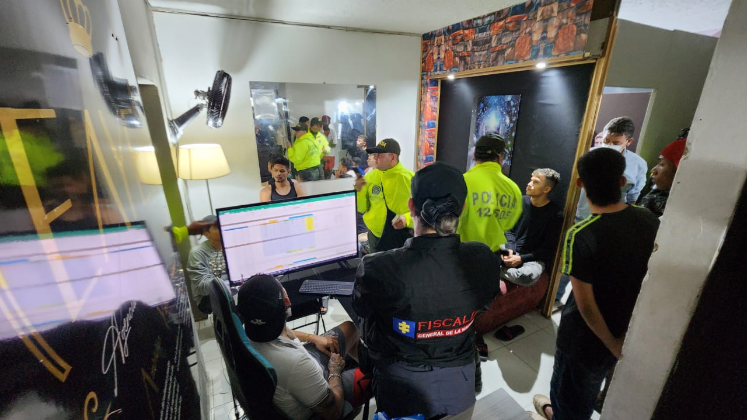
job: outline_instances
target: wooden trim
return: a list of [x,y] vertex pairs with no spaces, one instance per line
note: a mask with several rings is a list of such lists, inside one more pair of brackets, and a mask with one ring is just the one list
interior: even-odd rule
[[597,59],[588,58],[585,54],[566,57],[560,57],[543,60],[536,60],[499,66],[495,67],[440,74],[428,77],[433,80],[440,80],[445,79],[450,75],[454,75],[455,79],[460,78],[482,76],[530,70],[536,69],[536,64],[540,62],[545,62],[548,68],[560,67],[574,65],[593,63]]
[[[418,94],[416,116],[417,114],[416,123],[414,149],[413,171],[416,172],[419,170],[420,146],[419,142],[421,135],[421,118],[422,120],[421,110],[423,107],[421,103],[423,100],[422,95],[424,79],[421,74],[419,77],[419,85]],[[377,93],[377,100],[378,98],[378,91]],[[422,134],[425,135],[424,131]],[[375,142],[377,139],[374,139]],[[422,51],[421,54],[422,57]]]
[[438,131],[440,116],[441,89],[441,80],[438,80],[438,86],[437,95],[438,93],[437,112],[436,110],[437,115],[434,140],[433,163],[437,161],[438,141]]
[[[576,165],[579,158],[589,150],[593,143],[593,132],[598,116],[603,91],[617,31],[617,18],[611,17],[609,31],[605,43],[603,56],[597,60],[592,79],[590,92],[587,101],[584,117],[579,134],[579,139],[564,209],[564,220],[562,232],[566,232],[574,224],[576,207],[579,199],[580,188],[574,183],[578,176]],[[551,277],[547,293],[542,304],[542,314],[549,319],[551,315],[561,273],[562,253],[564,239],[561,234],[561,239],[555,256],[554,265],[555,270]]]

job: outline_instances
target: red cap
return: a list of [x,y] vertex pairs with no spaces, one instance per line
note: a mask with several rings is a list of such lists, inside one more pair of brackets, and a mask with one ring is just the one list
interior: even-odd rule
[[674,141],[665,147],[661,152],[660,156],[666,158],[670,160],[678,167],[685,150],[687,138],[683,138]]

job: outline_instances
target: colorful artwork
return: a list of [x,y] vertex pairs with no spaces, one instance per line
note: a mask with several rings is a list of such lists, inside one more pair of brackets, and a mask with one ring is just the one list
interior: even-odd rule
[[[429,78],[433,75],[494,67],[527,61],[583,54],[586,47],[593,0],[528,0],[514,6],[478,17],[459,22],[423,35],[421,67],[423,79],[421,93],[421,111],[426,108],[425,104],[438,103],[438,98],[433,99],[430,89],[433,85]],[[424,133],[430,122],[436,123],[438,116],[432,113],[421,113],[420,125],[418,167],[422,169],[428,162],[429,156],[420,155],[420,150],[427,149],[420,143],[429,137]],[[435,144],[427,146],[435,150]]]
[[512,162],[513,152],[521,95],[494,95],[480,97],[472,112],[470,137],[468,147],[467,171],[475,165],[474,156],[474,150],[477,139],[486,134],[495,133],[503,137],[506,142],[506,149],[502,166],[502,170],[505,175],[509,176]]
[[439,86],[437,80],[429,80],[423,79],[421,88],[424,97],[421,101],[419,136],[418,141],[418,169],[425,167],[435,161],[436,145],[436,128],[438,116]]

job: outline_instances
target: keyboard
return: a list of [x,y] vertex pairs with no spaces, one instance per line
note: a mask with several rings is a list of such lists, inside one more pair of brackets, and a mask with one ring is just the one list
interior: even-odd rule
[[353,282],[318,280],[310,280],[306,279],[302,284],[299,290],[299,293],[324,295],[330,295],[349,296],[353,294]]

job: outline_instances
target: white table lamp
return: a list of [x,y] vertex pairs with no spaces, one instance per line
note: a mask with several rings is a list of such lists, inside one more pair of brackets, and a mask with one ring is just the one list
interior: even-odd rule
[[189,144],[179,146],[178,171],[178,177],[187,180],[205,180],[207,188],[211,211],[211,214],[214,213],[208,180],[218,178],[226,175],[230,173],[230,169],[222,148],[219,144]]

